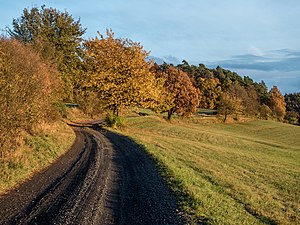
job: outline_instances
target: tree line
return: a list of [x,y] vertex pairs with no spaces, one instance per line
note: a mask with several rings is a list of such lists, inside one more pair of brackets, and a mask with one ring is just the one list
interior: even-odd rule
[[182,61],[184,62],[177,67],[188,74],[194,86],[198,88],[200,93],[200,100],[199,107],[203,108],[218,109],[219,113],[223,115],[225,121],[228,115],[232,115],[236,118],[240,115],[253,116],[258,117],[263,119],[274,118],[280,121],[283,121],[286,114],[286,104],[283,97],[278,88],[279,87],[273,86],[269,91],[264,81],[258,82],[253,81],[249,76],[242,77],[236,73],[222,68],[218,66],[216,69],[207,69],[204,64],[199,64],[199,66],[191,65],[186,61]]
[[116,38],[112,30],[108,30],[105,35],[98,33],[97,37],[86,40],[82,37],[87,30],[81,26],[80,20],[75,20],[68,12],[42,6],[23,10],[23,14],[12,22],[12,28],[8,28],[8,37],[2,37],[0,41],[0,105],[2,114],[0,124],[1,131],[0,136],[1,144],[12,134],[16,135],[22,131],[31,132],[36,124],[42,121],[49,121],[57,119],[64,111],[63,102],[77,102],[84,112],[90,115],[98,114],[100,110],[108,110],[117,116],[125,108],[135,106],[149,108],[158,113],[167,112],[167,118],[171,119],[175,113],[181,116],[188,116],[196,112],[198,108],[216,109],[226,122],[228,115],[237,118],[241,115],[253,116],[266,119],[274,118],[280,121],[286,120],[292,123],[298,123],[299,114],[299,94],[282,96],[276,85],[268,91],[266,84],[262,81],[258,83],[253,81],[250,77],[242,77],[236,73],[219,67],[212,69],[206,68],[204,64],[192,65],[185,61],[178,65],[174,65],[165,63],[160,65],[148,60],[149,52],[145,51],[140,43],[124,38]]

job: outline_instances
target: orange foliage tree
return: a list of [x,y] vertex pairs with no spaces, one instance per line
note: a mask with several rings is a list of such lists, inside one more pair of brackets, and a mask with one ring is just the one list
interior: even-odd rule
[[85,42],[86,58],[88,74],[85,83],[85,87],[89,90],[95,91],[102,103],[104,108],[113,111],[114,114],[118,115],[121,109],[131,106],[136,106],[151,107],[156,101],[158,94],[157,81],[154,74],[150,72],[152,62],[147,62],[146,59],[149,53],[145,51],[141,45],[128,39],[115,38],[114,34],[111,30],[107,30],[107,36],[105,37],[99,33],[99,37],[89,40]]
[[269,99],[270,103],[269,104],[270,108],[272,111],[275,117],[280,121],[282,121],[286,113],[286,104],[284,98],[277,87],[278,86],[273,86],[269,92]]
[[197,110],[197,107],[199,103],[199,93],[198,89],[194,87],[187,73],[184,72],[177,68],[172,65],[171,66],[164,64],[162,69],[157,72],[157,77],[163,79],[164,83],[163,88],[164,88],[160,106],[161,111],[168,111],[168,119],[170,120],[173,114],[176,113],[182,116],[188,116]]

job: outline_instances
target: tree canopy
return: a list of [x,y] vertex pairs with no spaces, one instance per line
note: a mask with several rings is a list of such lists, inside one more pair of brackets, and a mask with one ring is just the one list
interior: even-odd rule
[[244,105],[243,107],[242,99],[235,94],[233,90],[230,92],[223,92],[221,95],[221,96],[218,108],[218,113],[223,116],[223,120],[225,123],[229,115],[234,115],[236,119],[239,115],[243,114],[244,110]]
[[285,94],[284,96],[286,104],[286,110],[289,111],[294,111],[298,113],[300,113],[300,92],[296,93]]
[[164,64],[157,72],[157,77],[164,79],[164,84],[163,86],[164,90],[164,94],[163,99],[161,103],[161,109],[168,111],[168,119],[170,120],[173,114],[176,113],[182,116],[187,116],[196,111],[199,103],[199,91],[193,85],[187,73],[186,73],[175,67],[171,65]]
[[[242,77],[238,74],[229,70],[224,69],[218,66],[214,69],[209,69],[203,64],[199,64],[198,66],[190,65],[187,61],[183,60],[182,64],[180,64],[176,67],[187,73],[196,88],[198,88],[201,94],[199,98],[200,102],[199,106],[206,108],[221,109],[226,101],[227,103],[233,99],[239,99],[239,104],[243,109],[243,114],[249,116],[258,116],[265,118],[274,117],[281,120],[285,110],[284,101],[282,102],[281,94],[276,94],[271,91],[269,93],[266,85],[263,80],[259,83],[254,81],[248,76]],[[270,109],[272,113],[268,113]],[[222,96],[223,93],[227,93]]]
[[32,45],[41,55],[44,59],[52,61],[59,70],[64,86],[64,99],[69,100],[73,100],[74,89],[78,88],[80,80],[81,72],[83,66],[82,63],[83,52],[81,45],[83,40],[82,36],[86,31],[81,27],[80,20],[76,20],[67,12],[60,12],[58,9],[48,8],[44,5],[40,8],[34,7],[29,10],[25,8],[21,17],[14,19],[12,24],[13,28],[8,30],[8,32],[12,38],[16,39],[28,45]]
[[149,107],[155,103],[159,93],[158,92],[157,83],[154,74],[150,72],[151,62],[145,61],[148,54],[139,43],[133,41],[128,39],[115,38],[114,34],[111,30],[107,30],[107,36],[105,37],[99,33],[99,37],[89,40],[85,42],[85,52],[87,56],[86,60],[88,71],[88,77],[85,83],[85,87],[98,93],[100,98],[103,103],[104,108],[112,110],[117,115],[121,109],[130,106],[140,106]]
[[[99,37],[87,40],[82,39],[85,29],[81,27],[80,20],[76,20],[66,11],[62,12],[53,8],[48,8],[44,5],[40,8],[24,9],[21,17],[13,20],[13,27],[7,31],[11,37],[32,47],[36,50],[47,63],[52,62],[52,66],[58,69],[63,85],[64,93],[63,97],[64,101],[77,101],[87,113],[92,114],[100,111],[93,106],[111,110],[117,115],[124,107],[137,106],[149,107],[158,111],[168,111],[169,120],[174,113],[185,116],[195,112],[197,107],[216,109],[222,111],[228,102],[236,102],[242,110],[244,115],[268,118],[270,116],[282,121],[286,113],[284,100],[277,87],[268,92],[266,84],[262,81],[258,83],[254,81],[248,76],[242,77],[236,73],[218,66],[214,69],[206,68],[205,64],[191,65],[185,60],[180,64],[176,66],[165,64],[158,66],[147,60],[148,52],[144,50],[141,44],[125,38],[115,38],[112,30],[107,30],[106,38],[99,33]],[[291,112],[287,115],[295,117],[296,114]],[[86,101],[93,101],[92,105]]]
[[221,87],[221,85],[218,79],[219,78],[206,78],[198,77],[197,81],[194,83],[196,83],[196,87],[201,91],[201,97],[199,106],[202,108],[212,109],[216,108],[222,92]]
[[285,94],[284,97],[286,104],[286,118],[285,118],[289,123],[296,124],[300,124],[300,92],[296,93]]
[[269,94],[270,104],[270,108],[272,111],[274,115],[278,120],[282,121],[286,113],[286,104],[284,100],[284,98],[281,94],[277,86],[273,86],[270,91]]

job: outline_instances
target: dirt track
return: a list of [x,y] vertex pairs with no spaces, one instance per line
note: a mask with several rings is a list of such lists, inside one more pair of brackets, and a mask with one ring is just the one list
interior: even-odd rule
[[16,189],[5,195],[0,197],[0,224],[127,224],[131,225],[138,224],[185,224],[184,220],[178,215],[176,200],[159,175],[153,163],[141,149],[127,138],[123,136],[96,128],[74,127],[77,137],[73,146],[68,152],[55,163]]

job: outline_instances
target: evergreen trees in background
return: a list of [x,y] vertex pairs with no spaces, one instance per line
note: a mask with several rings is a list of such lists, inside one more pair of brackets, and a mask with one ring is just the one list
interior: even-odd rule
[[[201,94],[200,102],[199,106],[204,108],[219,109],[219,113],[223,115],[227,118],[228,115],[240,115],[253,116],[267,119],[272,117],[282,121],[285,116],[285,104],[284,99],[277,87],[274,86],[269,93],[266,85],[263,80],[259,83],[253,81],[250,77],[246,76],[243,78],[236,73],[222,68],[218,66],[217,68],[213,69],[206,68],[204,64],[199,64],[199,66],[191,65],[185,60],[176,67],[186,72],[189,76],[195,87],[197,87]],[[236,102],[236,109],[235,109],[229,105],[234,105],[233,102]]]
[[294,124],[300,124],[300,92],[296,93],[285,94],[284,97],[286,104],[286,116],[285,118],[289,123]]

